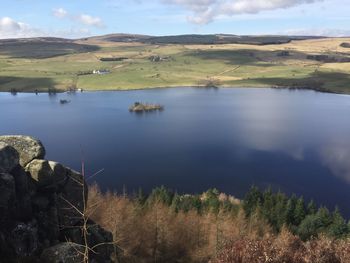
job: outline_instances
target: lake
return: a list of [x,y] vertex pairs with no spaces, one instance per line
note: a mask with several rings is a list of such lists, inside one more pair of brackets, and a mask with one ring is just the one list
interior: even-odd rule
[[[181,193],[198,193],[214,187],[241,199],[252,184],[264,188],[270,186],[276,190],[303,195],[307,199],[312,198],[320,204],[324,204],[333,209],[337,203],[346,216],[350,217],[350,96],[303,91],[251,88],[247,89],[231,88],[214,89],[196,88],[170,88],[130,91],[108,92],[88,92],[72,94],[20,94],[0,93],[0,134],[24,134],[39,138],[47,149],[46,159],[58,161],[79,171],[82,156],[86,164],[87,174],[91,175],[103,168],[103,172],[93,178],[104,189],[120,191],[125,187],[130,194],[142,187],[146,192],[156,186],[164,185]],[[143,114],[130,113],[127,108],[136,101],[154,103],[165,105],[165,111]],[[60,99],[71,100],[68,104],[60,105]]]

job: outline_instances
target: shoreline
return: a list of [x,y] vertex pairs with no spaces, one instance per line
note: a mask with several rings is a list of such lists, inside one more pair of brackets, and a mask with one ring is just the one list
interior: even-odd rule
[[31,93],[40,94],[51,94],[53,95],[58,94],[69,93],[102,92],[123,92],[132,91],[155,90],[159,89],[180,88],[187,88],[210,89],[245,89],[254,88],[258,89],[263,88],[281,90],[298,90],[311,91],[323,93],[342,95],[350,95],[350,93],[333,91],[329,89],[323,88],[316,88],[305,86],[281,86],[259,85],[250,86],[222,85],[213,86],[197,85],[177,85],[173,86],[169,86],[142,87],[138,88],[122,89],[90,89],[86,90],[82,89],[82,91],[76,90],[71,91],[63,90],[56,90],[55,92],[43,91],[35,91],[31,90],[25,91],[18,91],[14,92],[10,90],[4,91],[0,91],[0,93],[14,93],[14,95],[18,93],[21,94],[33,94]]

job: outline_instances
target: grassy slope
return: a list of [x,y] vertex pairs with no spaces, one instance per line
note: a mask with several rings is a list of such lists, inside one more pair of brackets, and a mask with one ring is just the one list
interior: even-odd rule
[[[0,91],[7,91],[14,89],[21,91],[47,91],[49,87],[64,90],[70,87],[82,88],[86,90],[103,90],[132,89],[171,86],[180,86],[199,85],[209,78],[219,80],[221,85],[238,87],[247,86],[318,86],[331,91],[350,94],[350,63],[324,63],[305,59],[308,54],[325,54],[338,57],[350,57],[350,49],[340,47],[341,43],[350,41],[349,39],[318,39],[312,40],[294,41],[288,44],[260,46],[236,44],[214,45],[157,45],[134,43],[119,43],[103,42],[96,40],[83,41],[76,44],[88,44],[99,47],[90,49],[85,47],[73,46],[65,47],[65,51],[58,50],[56,45],[52,50],[48,45],[44,51],[45,57],[35,57],[32,47],[28,46],[21,53],[21,57],[15,56],[11,50],[7,52],[6,47],[0,47]],[[103,75],[91,75],[77,76],[78,72],[104,68],[111,70],[111,74]],[[120,62],[99,62],[100,57],[127,57],[130,59]],[[170,60],[162,62],[151,62],[148,58],[153,55],[170,56]],[[278,58],[277,53],[282,50],[290,50],[291,56]]]

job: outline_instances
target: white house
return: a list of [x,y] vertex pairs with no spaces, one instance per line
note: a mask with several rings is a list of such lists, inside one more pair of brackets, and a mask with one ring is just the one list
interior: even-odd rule
[[101,74],[99,75],[104,74],[108,74],[111,72],[108,70],[93,70],[93,74]]

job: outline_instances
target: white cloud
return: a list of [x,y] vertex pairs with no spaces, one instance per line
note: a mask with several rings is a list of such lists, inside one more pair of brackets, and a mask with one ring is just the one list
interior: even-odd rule
[[46,37],[44,36],[51,37],[74,38],[79,38],[84,37],[92,35],[91,34],[90,30],[86,28],[80,28],[74,27],[63,30],[57,30],[51,31],[41,30],[24,23],[16,21],[13,19],[8,17],[0,18],[0,39],[19,38]]
[[68,13],[65,9],[61,8],[58,8],[53,10],[53,15],[58,18],[63,18],[67,17]]
[[78,16],[77,15],[76,20],[85,25],[99,27],[104,27],[104,24],[101,18],[97,17],[94,17],[86,14],[82,14]]
[[41,30],[34,28],[27,24],[20,22],[16,21],[9,17],[4,17],[0,18],[0,37],[1,39],[8,38],[18,38],[33,37],[37,37],[43,35],[43,33]]
[[95,17],[88,14],[72,15],[67,12],[64,8],[55,8],[57,9],[53,9],[53,15],[58,18],[63,19],[63,18],[67,18],[73,21],[76,21],[82,24],[89,26],[99,27],[100,28],[105,27],[105,26],[101,18],[99,17]]
[[189,16],[188,19],[190,22],[198,24],[206,24],[211,22],[219,16],[231,16],[245,14],[255,14],[260,12],[265,11],[290,8],[299,5],[304,4],[308,4],[316,2],[320,2],[324,0],[160,0],[164,3],[182,6],[183,7],[193,12],[193,15]]

